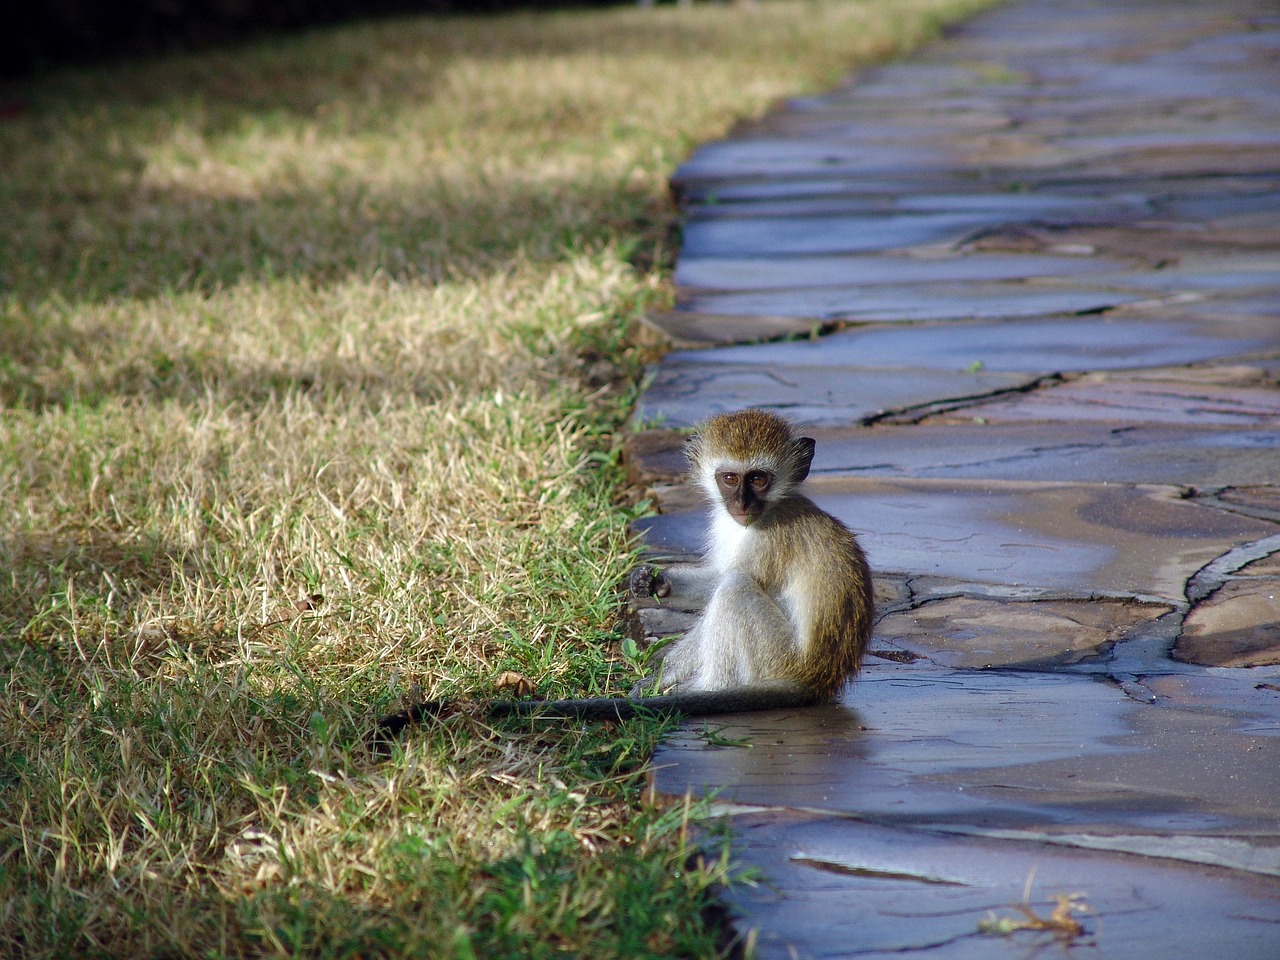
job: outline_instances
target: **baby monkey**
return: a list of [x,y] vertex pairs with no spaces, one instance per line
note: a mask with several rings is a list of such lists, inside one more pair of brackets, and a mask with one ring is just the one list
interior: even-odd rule
[[706,492],[712,512],[705,563],[692,569],[639,567],[631,573],[631,591],[636,597],[682,594],[706,601],[705,611],[692,628],[664,654],[659,676],[639,686],[655,685],[665,692],[738,690],[741,710],[771,703],[750,691],[765,686],[772,695],[787,688],[808,693],[812,701],[830,701],[847,678],[858,670],[872,627],[874,608],[870,570],[854,535],[839,521],[819,508],[797,488],[808,476],[815,449],[814,439],[795,435],[785,419],[764,411],[748,410],[714,417],[686,445],[692,479]]
[[[641,713],[701,715],[810,705],[830,701],[859,666],[872,629],[874,610],[871,576],[866,559],[852,532],[798,490],[809,473],[815,449],[814,439],[795,435],[787,420],[766,411],[747,410],[713,417],[685,444],[692,480],[704,490],[712,508],[705,562],[695,567],[662,569],[646,563],[632,570],[629,586],[634,598],[685,596],[705,602],[705,611],[689,631],[663,653],[657,673],[636,685],[630,697],[551,701],[494,701],[485,710],[491,716],[534,714],[592,719],[622,718]],[[373,739],[384,744],[408,725],[447,711],[450,704],[435,700],[380,720]]]

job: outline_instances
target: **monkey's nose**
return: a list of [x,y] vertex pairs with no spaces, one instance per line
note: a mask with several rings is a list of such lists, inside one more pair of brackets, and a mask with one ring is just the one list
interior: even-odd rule
[[744,497],[739,499],[733,506],[730,512],[734,519],[744,526],[749,526],[752,522],[760,517],[764,511],[765,503],[758,499],[749,499]]

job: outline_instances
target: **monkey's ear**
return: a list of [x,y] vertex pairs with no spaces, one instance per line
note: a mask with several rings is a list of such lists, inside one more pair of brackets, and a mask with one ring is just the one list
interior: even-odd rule
[[814,457],[816,443],[814,439],[809,437],[800,437],[793,440],[794,456],[794,461],[796,465],[793,482],[798,483],[802,482],[809,474],[812,461]]
[[690,470],[694,470],[698,465],[698,454],[703,446],[703,435],[699,434],[689,434],[685,439],[685,461],[689,464]]

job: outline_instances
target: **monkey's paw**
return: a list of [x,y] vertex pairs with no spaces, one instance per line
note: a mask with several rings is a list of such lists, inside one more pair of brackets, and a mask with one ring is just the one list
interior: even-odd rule
[[664,598],[670,595],[672,588],[671,582],[659,568],[651,564],[643,564],[634,568],[630,574],[629,587],[632,596],[638,598],[648,598],[653,597]]
[[656,677],[650,676],[644,678],[633,685],[628,694],[629,698],[640,698],[648,695],[654,692]]

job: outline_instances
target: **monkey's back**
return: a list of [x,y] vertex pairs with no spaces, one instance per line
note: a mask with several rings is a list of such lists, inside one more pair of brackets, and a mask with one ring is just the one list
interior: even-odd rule
[[780,538],[769,562],[761,565],[757,574],[763,588],[787,610],[797,629],[797,655],[788,672],[795,671],[791,678],[811,687],[827,699],[835,696],[847,678],[858,671],[870,636],[874,615],[874,600],[870,570],[857,538],[845,525],[800,494],[793,494],[761,517],[759,533]]

